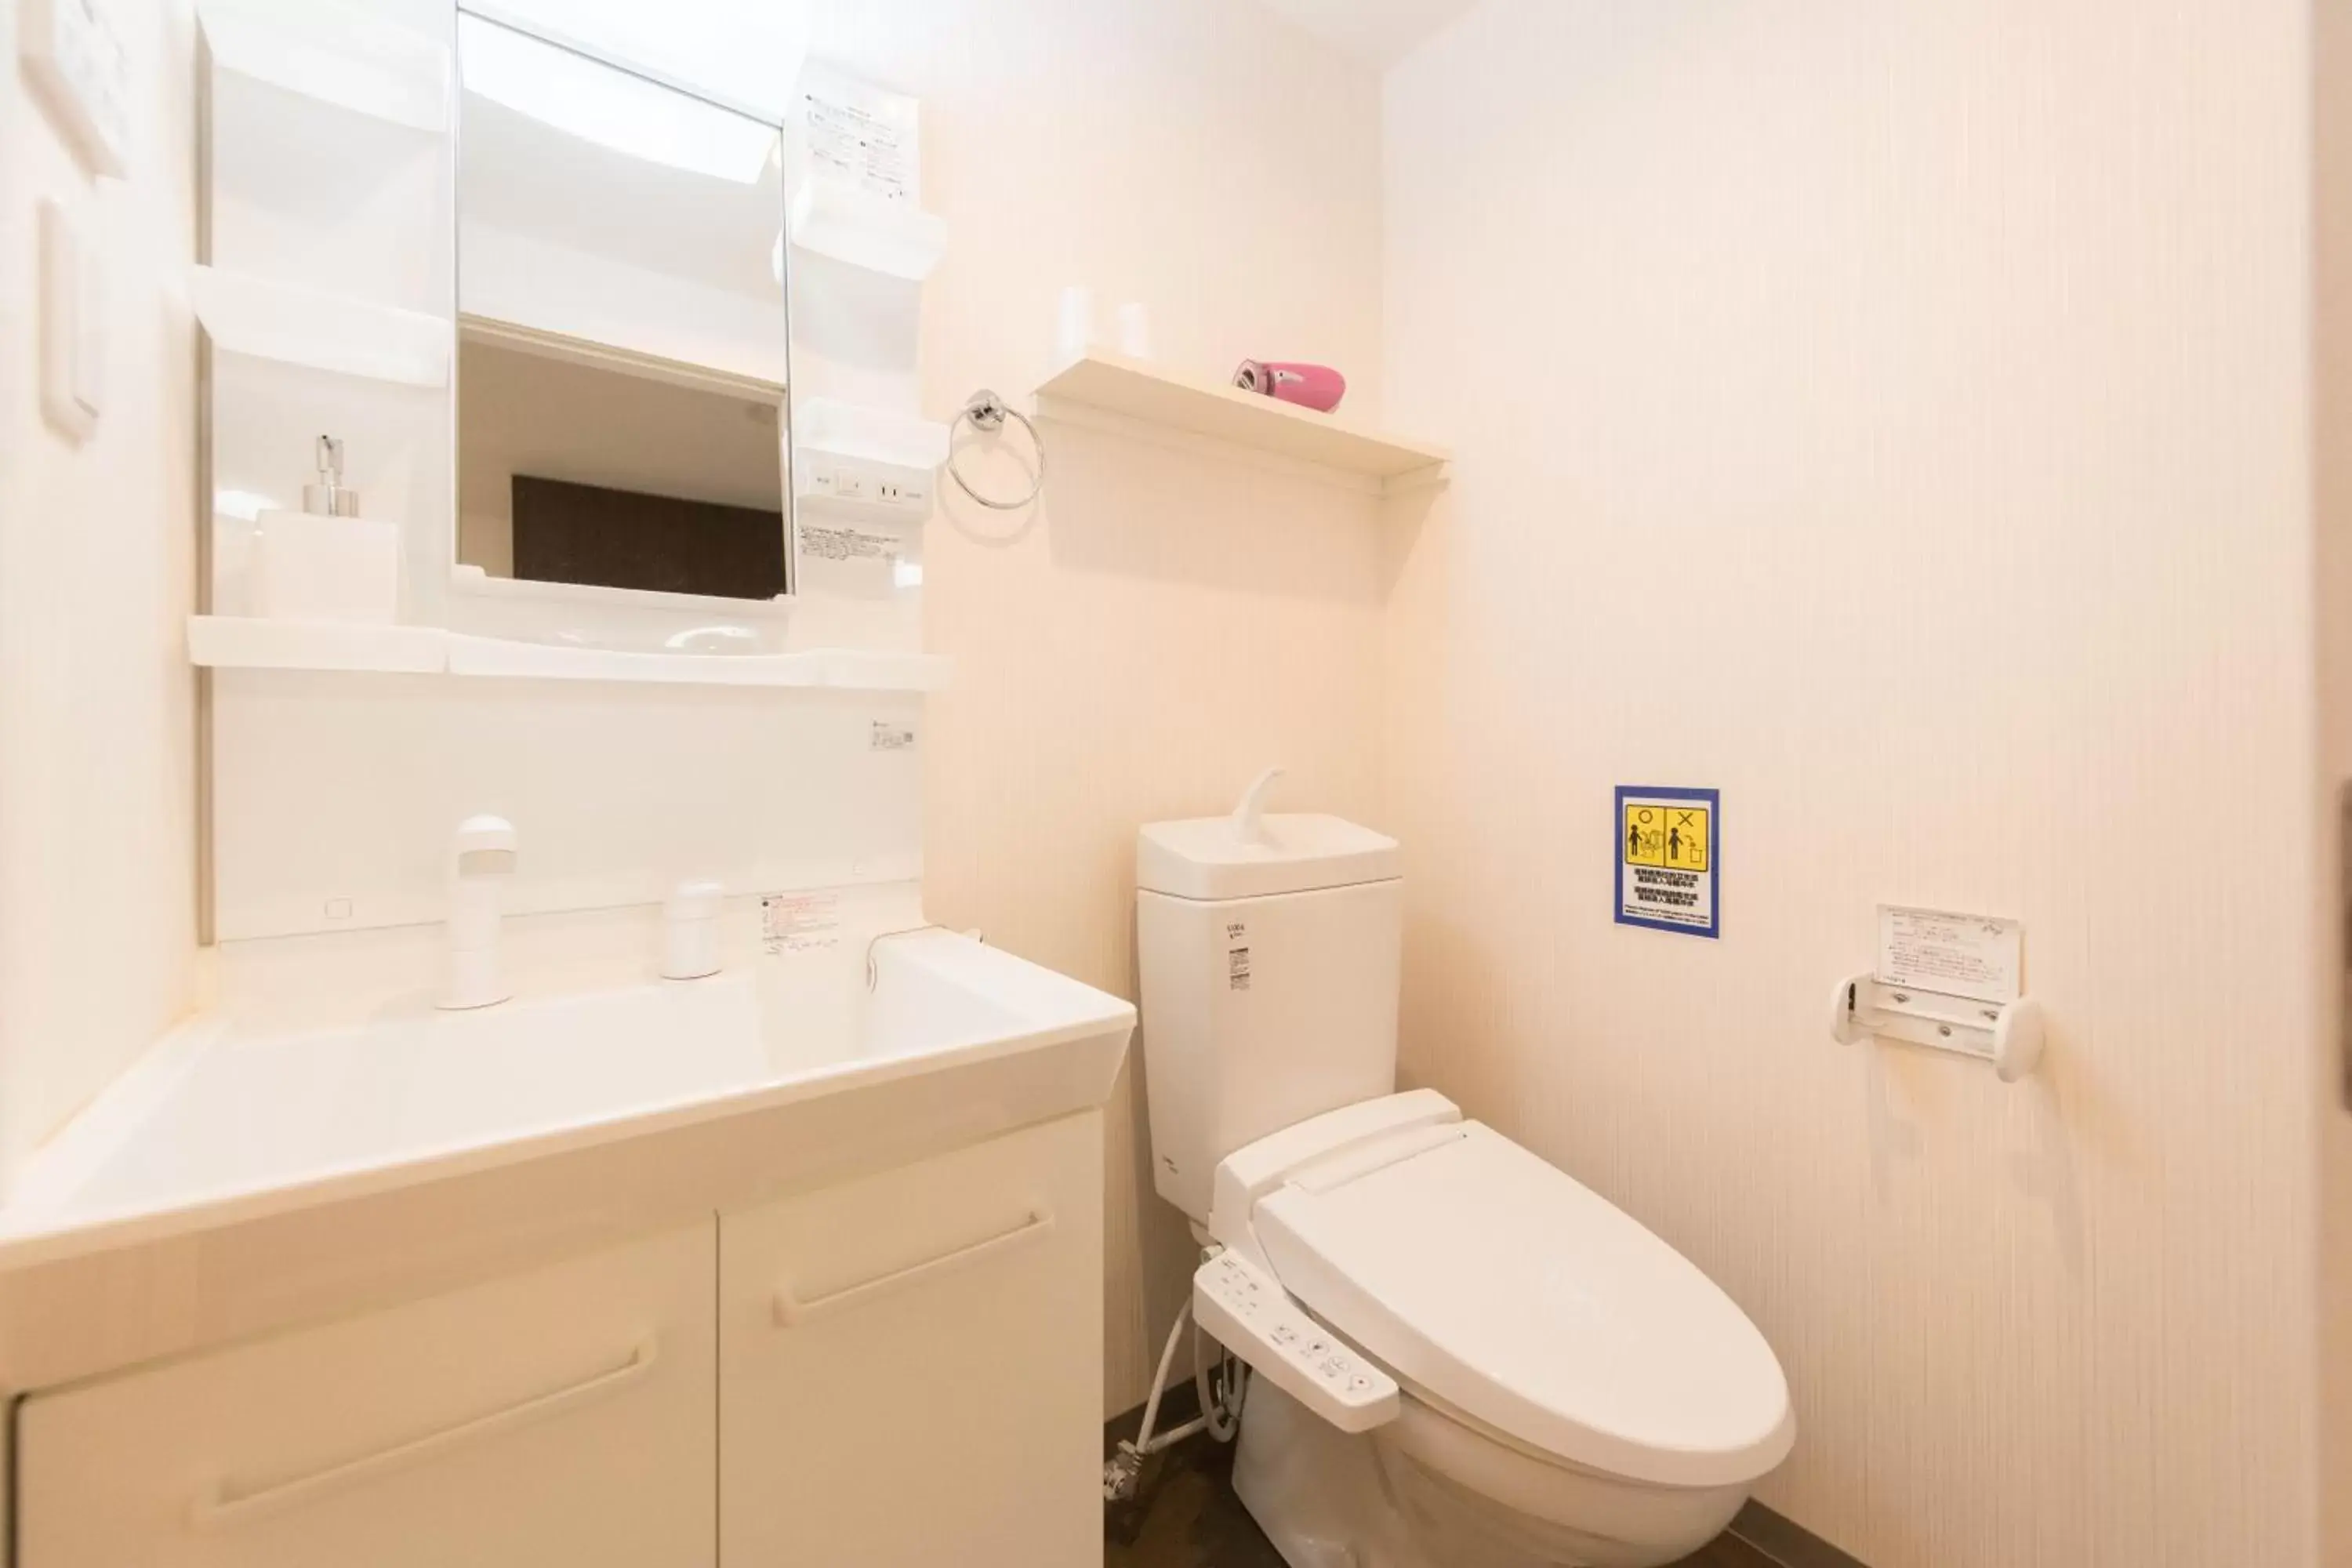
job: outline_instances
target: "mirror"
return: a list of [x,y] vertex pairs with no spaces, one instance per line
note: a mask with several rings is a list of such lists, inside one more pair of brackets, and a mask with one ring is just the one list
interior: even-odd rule
[[758,601],[789,595],[793,583],[785,208],[781,128],[478,14],[457,18],[462,101],[458,143],[457,588],[473,595],[546,596],[549,584]]

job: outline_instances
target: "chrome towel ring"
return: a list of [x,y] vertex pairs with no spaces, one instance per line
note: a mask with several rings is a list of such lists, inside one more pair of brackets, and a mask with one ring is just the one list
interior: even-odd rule
[[1017,510],[1035,501],[1042,493],[1047,467],[1046,451],[1041,436],[1030,419],[991,391],[984,389],[974,394],[957,416],[957,423],[969,422],[977,432],[987,437],[1002,434],[1008,419],[1017,422],[1027,433],[1037,456],[1033,483],[1027,493],[1014,500],[999,500],[981,493],[958,471],[956,452],[951,448],[947,466],[948,475],[968,497],[982,506],[999,511]]

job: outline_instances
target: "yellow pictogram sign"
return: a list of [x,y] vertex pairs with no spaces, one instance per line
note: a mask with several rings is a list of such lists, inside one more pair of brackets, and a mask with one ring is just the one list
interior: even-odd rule
[[1624,808],[1624,860],[1627,865],[1698,871],[1708,869],[1710,812],[1708,807],[1651,803],[1629,803]]
[[1704,806],[1684,807],[1676,805],[1666,807],[1665,858],[1663,863],[1668,868],[1695,871],[1708,869],[1709,809]]
[[1664,821],[1667,808],[1655,804],[1629,804],[1625,806],[1624,857],[1627,865],[1663,867],[1665,845]]
[[1719,795],[1713,790],[1643,789],[1623,786],[1617,791],[1618,821],[1617,921],[1625,923],[1709,937],[1718,936],[1716,830]]

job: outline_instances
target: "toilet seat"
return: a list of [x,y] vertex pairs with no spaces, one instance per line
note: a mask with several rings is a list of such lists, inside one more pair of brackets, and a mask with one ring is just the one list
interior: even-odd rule
[[1286,1290],[1419,1393],[1528,1449],[1595,1472],[1660,1486],[1699,1488],[1743,1484],[1769,1472],[1793,1446],[1794,1426],[1784,1375],[1769,1345],[1737,1305],[1700,1270],[1637,1223],[1558,1169],[1476,1121],[1402,1132],[1387,1151],[1358,1143],[1342,1162],[1297,1170],[1253,1205],[1251,1229]]

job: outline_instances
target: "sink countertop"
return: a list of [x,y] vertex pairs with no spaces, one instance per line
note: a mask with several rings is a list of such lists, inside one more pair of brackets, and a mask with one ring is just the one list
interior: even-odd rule
[[873,990],[843,962],[822,973],[766,972],[555,993],[472,1013],[438,1013],[418,997],[375,1008],[368,1021],[296,1030],[256,1028],[229,1010],[194,1020],[162,1044],[39,1153],[0,1213],[0,1389],[24,1389],[499,1271],[673,1220],[960,1146],[1040,1121],[1092,1110],[1108,1099],[1135,1020],[1129,1004],[962,936],[926,928],[877,945]]

